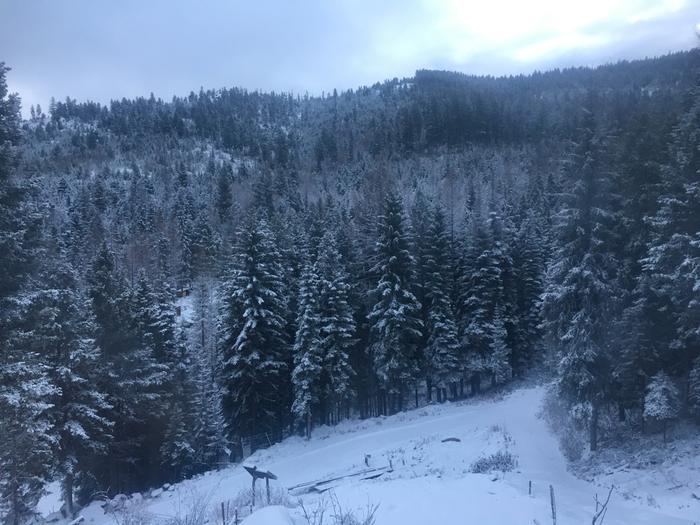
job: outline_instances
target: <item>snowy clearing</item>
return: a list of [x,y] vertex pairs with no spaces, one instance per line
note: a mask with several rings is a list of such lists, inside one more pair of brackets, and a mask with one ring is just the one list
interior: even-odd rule
[[[554,485],[559,525],[590,523],[595,506],[595,494],[604,499],[608,491],[605,476],[596,477],[596,482],[583,481],[567,470],[567,464],[545,422],[537,416],[546,389],[535,387],[515,391],[501,399],[436,405],[383,418],[346,422],[333,428],[318,428],[310,441],[292,437],[269,449],[256,452],[244,464],[272,471],[280,478],[272,483],[278,495],[281,487],[292,489],[288,504],[295,504],[300,497],[308,510],[333,493],[343,508],[362,510],[369,504],[378,504],[377,525],[423,525],[427,523],[552,524],[549,485]],[[613,478],[623,485],[614,490],[605,525],[674,524],[692,524],[700,519],[700,502],[691,495],[700,493],[700,476],[691,477],[698,472],[686,464],[678,467],[675,474],[684,478],[681,487],[670,491],[668,478],[673,469],[667,465],[663,471],[647,470],[643,476]],[[205,501],[210,508],[211,524],[222,501],[234,500],[241,491],[250,488],[250,476],[238,465],[182,482],[151,498],[145,498],[139,508],[156,520],[169,516],[182,516],[193,501]],[[301,509],[297,507],[287,510],[278,507],[258,512],[246,520],[246,524],[286,525],[303,523]],[[517,457],[517,465],[512,472],[471,473],[473,462],[505,450]],[[112,525],[116,521],[104,513],[99,503],[94,503],[82,511],[87,523]],[[264,496],[264,483],[258,482],[258,499]],[[42,511],[56,510],[48,508],[51,498],[43,500]],[[530,480],[532,484],[532,495],[527,495]],[[316,492],[308,491],[316,480]]]

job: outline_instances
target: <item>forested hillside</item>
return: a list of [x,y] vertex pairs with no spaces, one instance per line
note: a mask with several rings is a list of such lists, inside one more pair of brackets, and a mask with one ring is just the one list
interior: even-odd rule
[[20,119],[18,98],[7,93],[4,66],[0,71],[0,516],[15,525],[30,516],[47,480],[60,479],[67,509],[100,495],[135,491],[202,472],[294,433],[309,434],[315,425],[396,412],[410,406],[470,396],[533,372],[553,375],[570,432],[585,434],[594,452],[613,428],[664,429],[677,418],[700,418],[700,50],[653,59],[503,78],[478,77],[439,71],[418,71],[414,77],[317,97],[223,89],[165,101],[152,97],[101,104],[67,100],[31,108],[31,119]]

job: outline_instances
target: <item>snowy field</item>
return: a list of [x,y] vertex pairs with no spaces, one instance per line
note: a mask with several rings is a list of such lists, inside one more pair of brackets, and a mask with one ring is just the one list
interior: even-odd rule
[[[514,391],[501,399],[432,406],[388,417],[346,422],[336,427],[318,429],[310,441],[293,437],[267,450],[258,451],[244,463],[276,474],[279,479],[271,484],[277,496],[290,488],[289,510],[277,507],[258,512],[244,521],[245,525],[304,525],[301,508],[295,506],[300,499],[308,510],[316,507],[320,499],[335,497],[344,508],[361,510],[378,503],[376,525],[432,525],[453,523],[507,525],[552,523],[549,484],[554,486],[558,525],[590,524],[595,508],[595,496],[605,499],[612,479],[616,484],[604,524],[609,525],[667,525],[700,523],[700,483],[697,454],[686,455],[686,460],[658,469],[651,465],[645,470],[621,469],[619,464],[609,466],[614,475],[601,474],[581,480],[567,470],[567,464],[545,422],[537,416],[545,391],[541,386]],[[250,477],[241,466],[234,466],[187,480],[149,498],[131,497],[131,504],[155,523],[165,522],[167,516],[182,516],[193,501],[206,502],[211,524],[222,502],[234,500],[240,492],[250,487]],[[473,462],[501,451],[517,456],[517,466],[511,472],[471,473]],[[86,523],[111,525],[119,522],[96,502],[82,511]],[[48,495],[42,502],[42,510],[49,514],[56,498]],[[259,483],[259,496],[264,494],[264,484]],[[532,495],[527,492],[532,481]]]

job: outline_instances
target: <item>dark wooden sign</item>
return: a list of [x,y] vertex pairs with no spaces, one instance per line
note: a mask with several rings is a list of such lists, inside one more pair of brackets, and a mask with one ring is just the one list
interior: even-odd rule
[[255,506],[255,486],[257,479],[265,479],[266,487],[267,503],[270,504],[270,495],[269,480],[277,480],[277,476],[270,472],[266,471],[258,470],[256,466],[251,467],[247,466],[244,466],[244,469],[251,475],[252,479],[252,505]]

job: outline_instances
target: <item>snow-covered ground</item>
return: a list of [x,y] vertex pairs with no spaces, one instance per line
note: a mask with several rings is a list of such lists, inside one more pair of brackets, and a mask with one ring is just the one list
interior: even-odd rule
[[[554,486],[558,525],[590,523],[595,507],[595,494],[604,499],[611,481],[621,484],[613,493],[605,525],[667,525],[700,523],[700,502],[691,495],[700,493],[700,471],[682,463],[662,471],[646,470],[642,476],[594,476],[588,481],[578,478],[567,469],[567,463],[546,423],[537,416],[544,394],[544,387],[531,387],[513,392],[497,399],[436,405],[388,417],[346,422],[336,427],[318,429],[311,440],[292,438],[250,457],[245,464],[271,471],[279,477],[272,487],[291,489],[290,502],[302,500],[308,510],[331,493],[345,509],[363,509],[372,504],[378,504],[376,525],[414,525],[460,523],[478,523],[500,525],[552,523],[549,484]],[[241,466],[232,466],[178,484],[154,498],[144,499],[141,510],[156,518],[181,514],[194,501],[206,501],[212,512],[250,486],[250,477]],[[517,456],[517,467],[510,473],[471,474],[471,464],[498,451],[507,451]],[[300,523],[301,510],[276,508],[254,515],[247,523],[275,525]],[[105,514],[97,502],[82,511],[87,523],[112,525],[115,521]],[[682,487],[673,489],[668,486],[671,471],[683,478]],[[316,486],[325,493],[309,492],[310,482],[340,478]],[[532,481],[532,495],[527,493]]]

